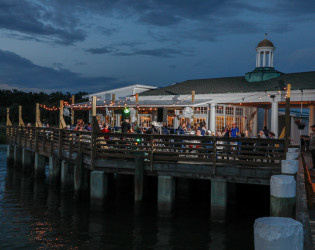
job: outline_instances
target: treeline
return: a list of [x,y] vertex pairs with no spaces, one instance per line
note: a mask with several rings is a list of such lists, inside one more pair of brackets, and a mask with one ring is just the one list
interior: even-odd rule
[[[13,124],[18,124],[18,106],[21,105],[22,107],[22,118],[25,123],[29,123],[34,124],[35,118],[36,103],[42,104],[50,107],[54,106],[59,108],[59,101],[63,100],[71,103],[72,94],[68,92],[64,94],[65,93],[60,92],[56,92],[49,94],[42,92],[37,93],[29,92],[25,92],[14,89],[15,90],[0,90],[0,123],[3,124],[6,122],[6,108],[10,108],[10,119]],[[41,120],[45,123],[52,125],[58,124],[59,115],[59,111],[51,111],[40,107],[41,113]],[[87,101],[81,97],[89,93],[86,92],[80,92],[75,95],[75,103]],[[85,115],[83,112],[82,114],[85,119]],[[76,115],[80,116],[80,112]]]

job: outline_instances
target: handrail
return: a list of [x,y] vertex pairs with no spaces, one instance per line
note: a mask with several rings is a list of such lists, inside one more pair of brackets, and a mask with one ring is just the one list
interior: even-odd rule
[[240,165],[270,167],[280,167],[281,160],[285,158],[284,145],[284,139],[241,138],[231,138],[207,136],[181,135],[137,134],[107,133],[93,132],[51,128],[7,126],[7,135],[9,143],[23,145],[37,151],[40,150],[50,153],[56,152],[60,158],[64,157],[63,151],[68,151],[70,160],[74,152],[80,152],[91,156],[91,161],[94,164],[96,158],[134,158],[141,157],[147,159],[152,167],[154,161],[176,161],[199,162],[209,163],[213,164],[213,174],[215,174],[215,166],[220,163],[231,163]]

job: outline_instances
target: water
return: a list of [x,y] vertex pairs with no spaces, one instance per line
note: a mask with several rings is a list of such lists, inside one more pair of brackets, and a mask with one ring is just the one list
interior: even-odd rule
[[[62,194],[56,187],[52,187],[47,184],[47,179],[40,181],[35,181],[32,177],[23,175],[18,171],[6,167],[6,146],[0,144],[0,249],[234,249],[253,249],[253,224],[256,217],[268,216],[268,199],[264,200],[260,197],[268,197],[268,188],[262,187],[248,188],[248,185],[239,185],[236,204],[229,207],[229,220],[226,224],[210,223],[210,195],[209,181],[193,181],[187,193],[177,193],[175,215],[171,218],[161,218],[157,215],[156,204],[156,180],[151,178],[145,194],[145,200],[141,206],[135,206],[133,201],[132,184],[132,178],[126,178],[119,184],[112,183],[109,190],[111,194],[103,211],[96,211],[90,210],[89,201],[74,202],[72,193]],[[247,195],[251,196],[249,203],[248,200]]]

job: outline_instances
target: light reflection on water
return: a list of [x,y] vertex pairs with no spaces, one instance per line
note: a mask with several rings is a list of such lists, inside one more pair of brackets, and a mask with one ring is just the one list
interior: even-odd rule
[[[156,196],[151,197],[147,195],[147,201],[135,208],[132,191],[129,186],[118,188],[118,185],[113,185],[112,194],[103,211],[96,211],[90,210],[89,201],[74,202],[72,193],[61,194],[58,188],[47,185],[47,180],[35,180],[30,176],[24,175],[19,171],[6,167],[6,146],[0,144],[0,249],[133,249],[253,249],[252,227],[254,220],[255,214],[248,218],[245,210],[241,214],[241,218],[232,219],[229,223],[223,224],[209,223],[209,201],[208,197],[203,201],[209,192],[202,192],[181,198],[176,201],[176,215],[171,218],[161,218],[157,216],[156,205]],[[129,178],[126,182],[132,183]]]

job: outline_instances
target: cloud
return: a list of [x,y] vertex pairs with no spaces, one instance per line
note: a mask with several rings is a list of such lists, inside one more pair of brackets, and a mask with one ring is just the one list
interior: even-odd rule
[[[85,51],[92,54],[109,54],[123,56],[127,56],[142,55],[155,57],[164,58],[173,58],[177,56],[191,56],[192,54],[193,53],[189,50],[173,49],[168,48],[146,49],[140,49],[134,48],[134,44],[130,45],[126,44],[117,45],[116,49],[112,46],[98,48],[94,48],[86,49]],[[122,49],[123,46],[127,46],[127,51]]]
[[2,0],[0,4],[0,29],[10,31],[12,36],[16,36],[21,40],[28,40],[32,39],[40,41],[46,41],[67,45],[72,45],[77,42],[82,41],[87,37],[83,30],[78,28],[79,20],[74,15],[70,15],[63,12],[58,12],[48,6],[45,6],[36,1],[20,0]]
[[61,68],[61,64],[54,65],[59,67],[57,70],[52,68],[44,67],[33,64],[32,62],[11,52],[0,50],[0,82],[4,87],[12,86],[12,88],[23,89],[31,89],[29,90],[37,89],[44,90],[48,92],[54,91],[56,90],[64,92],[83,91],[92,92],[124,86],[131,83],[126,82],[121,82],[115,78],[107,77],[86,77],[76,73]]
[[117,50],[111,47],[101,47],[99,48],[91,48],[84,50],[87,52],[91,54],[111,54],[116,52]]
[[[69,0],[65,1],[45,0],[1,0],[0,7],[0,29],[8,31],[10,35],[22,40],[32,40],[43,42],[50,42],[65,45],[72,45],[84,41],[93,29],[103,35],[110,36],[121,31],[122,26],[115,21],[127,20],[128,24],[137,25],[149,31],[154,27],[156,31],[148,33],[154,38],[161,41],[163,36],[168,41],[185,39],[194,40],[217,41],[220,36],[232,34],[250,34],[267,30],[275,32],[288,32],[299,22],[314,20],[315,4],[314,0],[268,0],[264,2],[254,2],[247,0],[214,0],[210,1],[200,0],[155,0],[145,1],[123,0],[118,1],[108,0]],[[92,52],[96,54],[109,53],[104,47],[103,50]],[[263,24],[260,20],[259,15],[264,19]]]
[[178,49],[160,48],[156,49],[149,49],[143,50],[145,49],[139,50],[135,50],[131,52],[125,52],[115,53],[118,55],[124,56],[143,55],[155,57],[164,58],[173,58],[177,56],[191,56],[191,53],[186,50],[187,51],[185,51]]

